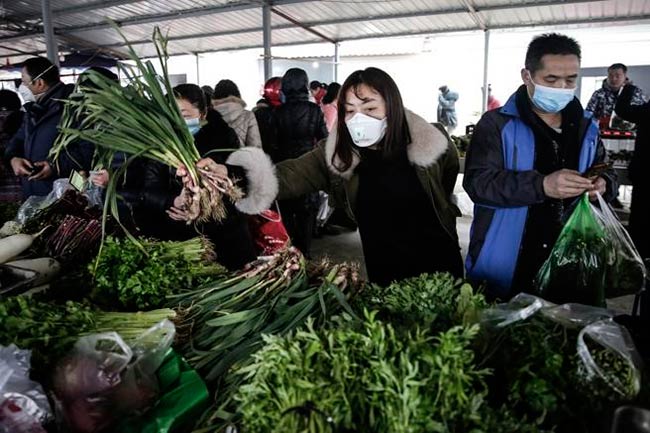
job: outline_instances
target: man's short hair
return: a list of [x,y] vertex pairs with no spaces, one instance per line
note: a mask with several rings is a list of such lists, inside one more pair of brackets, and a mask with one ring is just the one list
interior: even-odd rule
[[545,55],[576,55],[580,61],[581,57],[581,49],[579,43],[574,39],[565,35],[554,33],[547,33],[535,37],[530,43],[526,53],[525,64],[525,68],[532,73],[543,68],[542,57]]
[[628,69],[627,66],[621,63],[615,63],[610,66],[609,65],[608,71],[617,70],[619,69],[623,71],[624,74],[626,74]]
[[36,78],[43,79],[48,86],[52,86],[59,82],[60,78],[59,74],[59,70],[57,66],[52,64],[49,60],[43,57],[34,57],[23,62],[23,66],[25,69],[31,80],[35,80]]

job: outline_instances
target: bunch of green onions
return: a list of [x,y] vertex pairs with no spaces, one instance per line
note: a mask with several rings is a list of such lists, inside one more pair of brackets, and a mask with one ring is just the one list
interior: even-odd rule
[[244,380],[240,370],[252,361],[252,355],[264,345],[263,335],[283,335],[301,326],[312,316],[319,324],[344,310],[354,315],[348,303],[349,297],[358,291],[361,284],[358,274],[358,266],[350,264],[334,264],[326,260],[309,268],[299,251],[292,247],[251,263],[244,270],[230,274],[196,290],[168,297],[177,310],[175,322],[180,351],[193,368],[198,370],[208,385],[215,390],[215,400],[213,409],[207,412],[200,424],[207,426],[231,421],[236,409],[232,405],[232,397]]
[[[201,156],[178,108],[173,90],[168,77],[167,54],[167,41],[157,26],[153,34],[153,42],[156,48],[162,74],[157,73],[151,61],[143,62],[125,38],[134,66],[119,64],[120,73],[130,81],[126,87],[93,71],[89,71],[88,78],[66,102],[65,109],[59,136],[51,152],[55,158],[72,143],[78,140],[87,140],[106,153],[122,152],[130,156],[125,164],[112,175],[106,192],[105,217],[109,210],[118,221],[117,204],[117,186],[129,163],[136,158],[145,158],[160,162],[174,168],[185,167],[192,184],[181,193],[185,200],[183,207],[188,211],[188,222],[195,221],[222,220],[225,216],[224,195],[235,201],[242,195],[229,178],[205,169],[199,169],[195,166]],[[119,28],[113,23],[119,33]]]

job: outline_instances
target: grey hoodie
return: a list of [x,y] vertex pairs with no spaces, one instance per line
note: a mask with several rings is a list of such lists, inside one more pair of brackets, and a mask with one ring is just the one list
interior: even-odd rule
[[235,96],[231,96],[221,99],[213,99],[212,102],[214,108],[223,118],[230,127],[234,129],[239,139],[241,147],[248,146],[261,148],[262,144],[258,126],[254,113],[245,109],[246,104],[242,99]]

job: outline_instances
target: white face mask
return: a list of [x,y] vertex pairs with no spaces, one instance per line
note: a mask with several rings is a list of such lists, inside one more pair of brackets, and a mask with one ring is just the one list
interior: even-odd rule
[[346,125],[351,136],[356,146],[361,147],[369,147],[377,143],[384,137],[387,126],[387,119],[377,119],[362,113],[356,113],[353,117],[346,121]]
[[21,83],[17,90],[17,92],[21,97],[23,101],[23,105],[29,102],[35,102],[35,97],[31,91],[25,84]]

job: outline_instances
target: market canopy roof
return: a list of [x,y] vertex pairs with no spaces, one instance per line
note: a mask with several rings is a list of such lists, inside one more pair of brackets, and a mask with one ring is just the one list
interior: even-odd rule
[[[60,52],[97,51],[119,58],[126,57],[123,41],[107,22],[106,17],[115,20],[143,58],[156,54],[150,40],[153,28],[157,24],[169,35],[169,53],[175,55],[259,47],[263,47],[262,6],[271,5],[272,46],[302,44],[326,41],[337,42],[368,38],[549,25],[600,25],[611,22],[637,22],[650,19],[650,0],[609,0],[605,1],[563,0],[277,0],[270,1],[262,0],[50,0],[53,17],[53,25]],[[0,58],[3,63],[15,64],[30,56],[46,54],[46,45],[42,27],[42,0],[13,0],[0,3]]]

